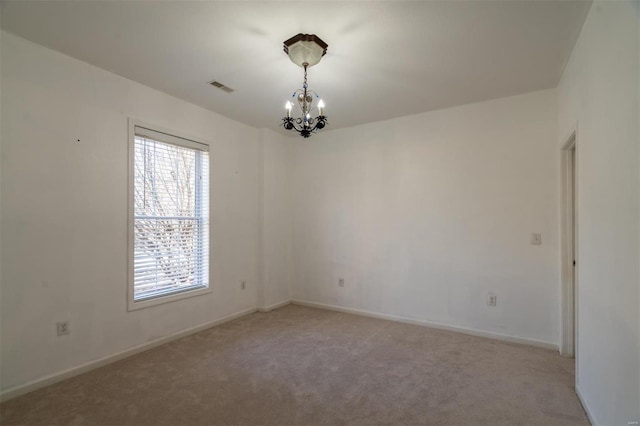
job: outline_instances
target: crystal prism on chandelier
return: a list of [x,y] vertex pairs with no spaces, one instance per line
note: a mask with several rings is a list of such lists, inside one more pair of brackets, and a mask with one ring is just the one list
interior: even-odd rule
[[[285,106],[286,110],[286,116],[282,119],[284,128],[288,130],[294,130],[299,133],[302,137],[306,138],[310,137],[311,133],[324,128],[327,123],[327,118],[324,114],[325,105],[318,95],[312,90],[308,88],[307,79],[307,69],[312,66],[317,64],[326,52],[327,44],[315,35],[303,34],[298,34],[284,42],[284,50],[292,61],[304,69],[304,80],[302,88],[295,91],[292,96],[299,109],[300,116],[292,116],[292,110],[295,104],[288,100]],[[314,117],[311,115],[317,110],[318,115]]]

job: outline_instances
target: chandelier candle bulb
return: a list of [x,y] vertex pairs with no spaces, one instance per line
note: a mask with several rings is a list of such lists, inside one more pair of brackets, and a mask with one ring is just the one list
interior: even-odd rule
[[320,116],[324,116],[324,109],[325,105],[322,99],[320,99],[318,103],[319,114]]
[[287,118],[289,118],[291,117],[292,103],[289,101],[288,100],[285,106],[287,113]]

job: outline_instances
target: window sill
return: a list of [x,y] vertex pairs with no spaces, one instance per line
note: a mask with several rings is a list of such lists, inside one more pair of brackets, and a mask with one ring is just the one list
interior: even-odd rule
[[208,294],[212,292],[211,287],[201,288],[168,295],[139,301],[134,301],[130,295],[128,302],[128,311],[133,311],[162,304],[197,296]]

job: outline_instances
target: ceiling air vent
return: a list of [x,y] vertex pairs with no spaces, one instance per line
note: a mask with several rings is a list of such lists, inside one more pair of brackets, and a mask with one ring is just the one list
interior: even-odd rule
[[234,91],[235,90],[219,82],[214,80],[209,83],[211,85],[224,91],[228,93],[230,93]]

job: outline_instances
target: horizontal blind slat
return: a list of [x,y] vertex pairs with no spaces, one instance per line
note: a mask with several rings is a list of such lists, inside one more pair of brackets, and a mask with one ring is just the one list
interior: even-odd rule
[[134,288],[134,300],[140,300],[208,286],[209,220],[209,153],[185,143],[174,145],[171,138],[152,139],[153,133],[147,132],[141,133],[136,126],[136,135],[134,143],[134,251],[133,258]]

